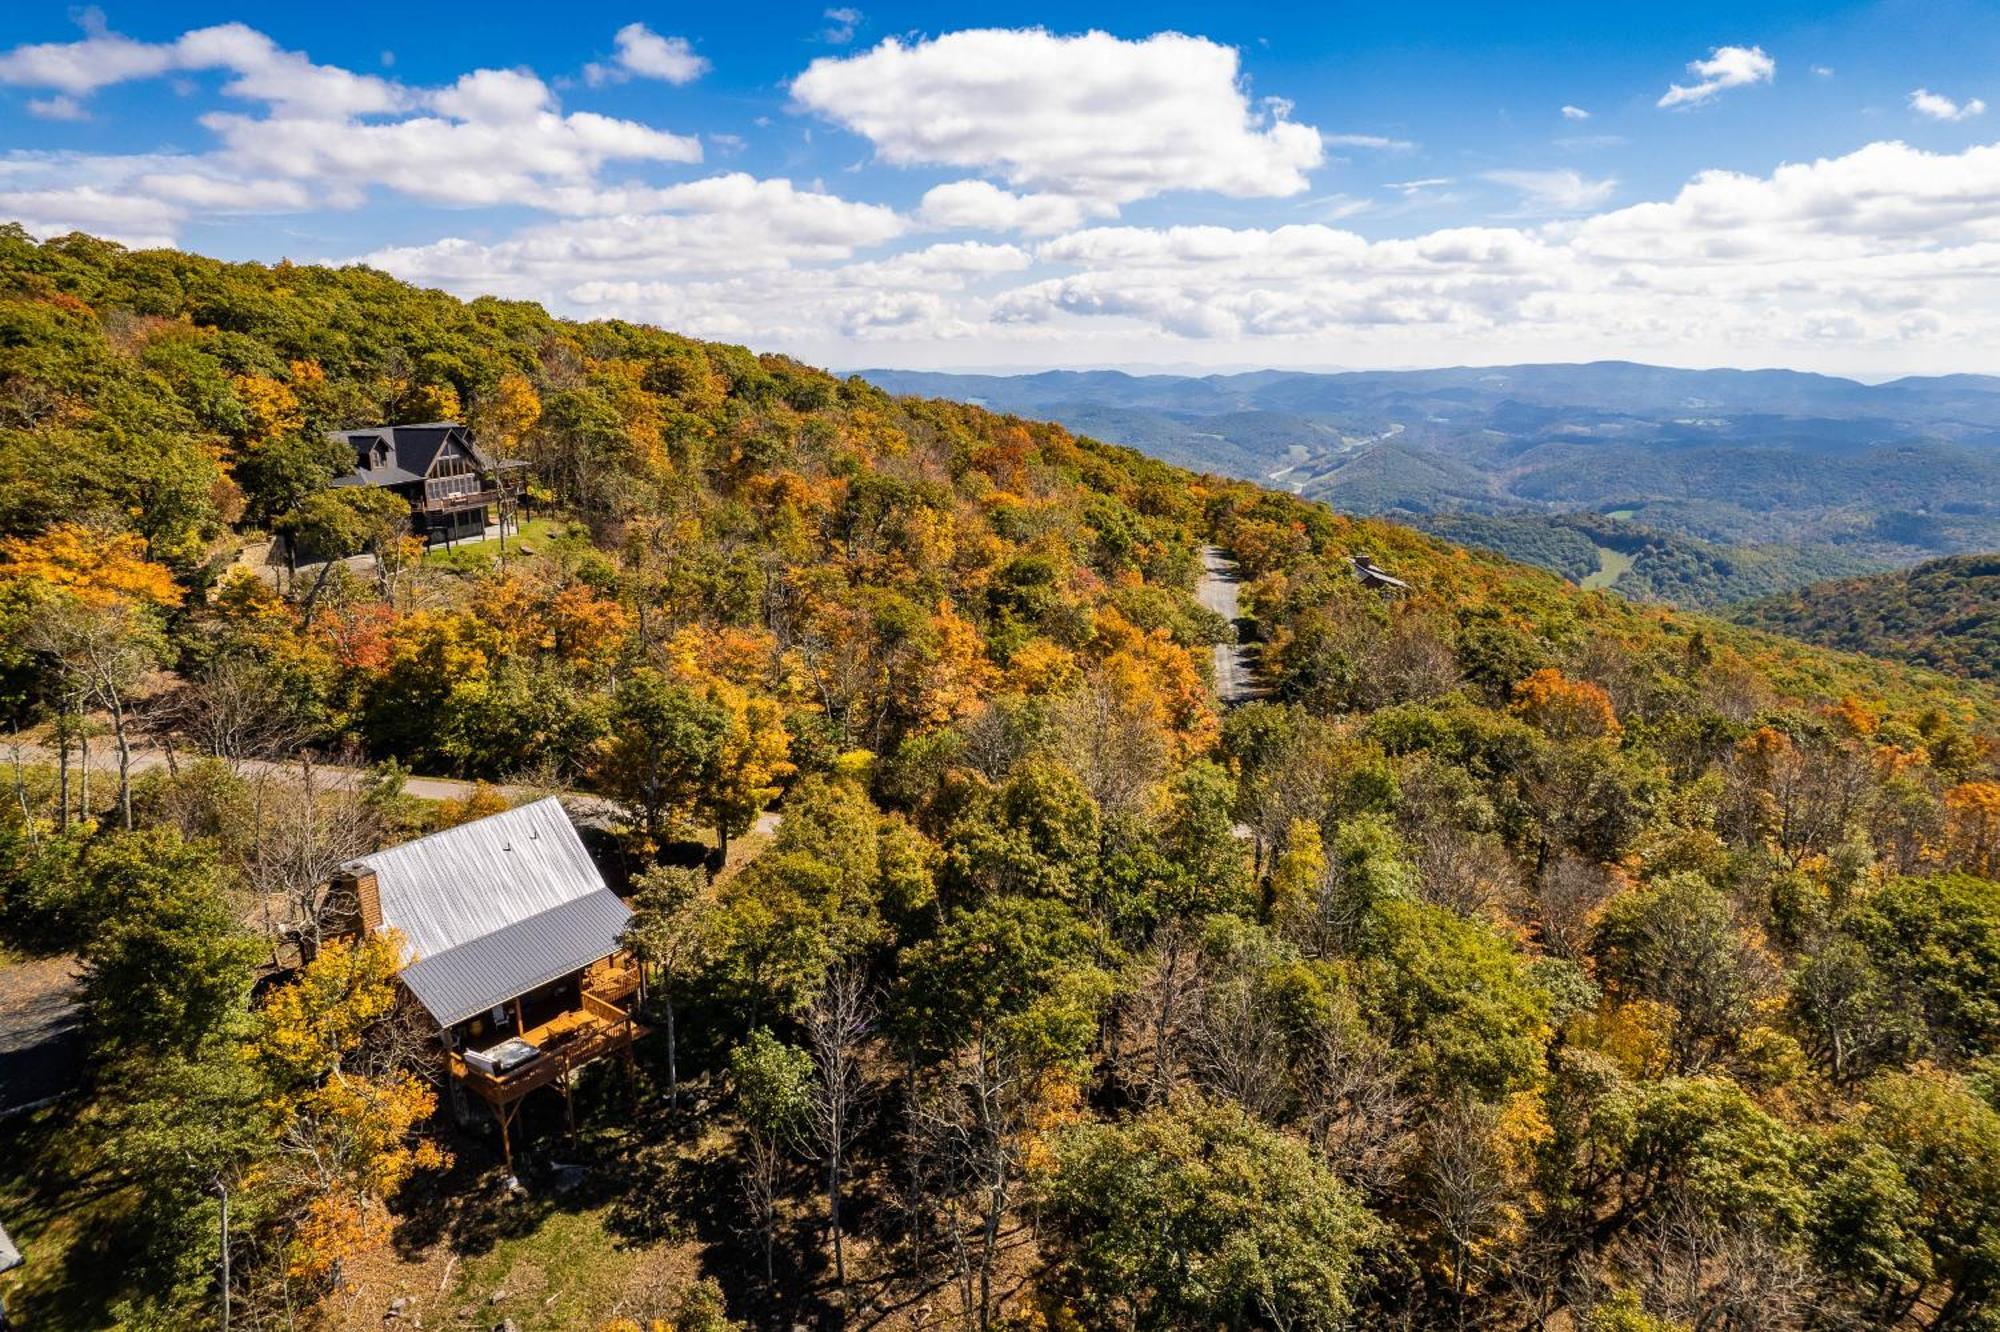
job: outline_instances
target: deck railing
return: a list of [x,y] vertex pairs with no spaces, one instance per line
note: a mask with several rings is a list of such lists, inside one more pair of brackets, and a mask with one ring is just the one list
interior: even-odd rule
[[615,1003],[634,994],[639,987],[639,971],[636,963],[628,963],[585,974],[582,991],[587,995],[595,995],[604,1000]]
[[425,496],[421,502],[420,509],[426,513],[440,513],[499,503],[505,494],[510,496],[513,492],[492,488],[438,496]]
[[495,1104],[514,1102],[529,1092],[556,1082],[597,1058],[627,1048],[642,1032],[626,1010],[586,992],[580,1009],[522,1034],[522,1038],[542,1051],[538,1057],[506,1073],[493,1074],[471,1067],[457,1051],[448,1056],[451,1074],[484,1099]]

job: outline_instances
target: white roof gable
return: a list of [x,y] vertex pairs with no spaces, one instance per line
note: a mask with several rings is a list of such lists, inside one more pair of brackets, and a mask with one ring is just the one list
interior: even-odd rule
[[371,869],[377,876],[384,925],[401,931],[413,958],[428,958],[589,895],[609,891],[560,802],[552,797],[350,861],[347,869]]

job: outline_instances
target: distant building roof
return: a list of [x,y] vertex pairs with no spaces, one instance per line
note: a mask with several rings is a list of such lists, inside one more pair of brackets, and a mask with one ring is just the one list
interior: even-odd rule
[[1353,566],[1364,584],[1373,587],[1391,587],[1408,590],[1409,584],[1389,574],[1374,563],[1371,556],[1364,553],[1357,553],[1350,557]]
[[350,861],[344,869],[375,873],[384,926],[400,931],[414,961],[402,973],[406,984],[437,1020],[448,1025],[617,951],[617,938],[631,914],[606,885],[559,801],[552,797]]

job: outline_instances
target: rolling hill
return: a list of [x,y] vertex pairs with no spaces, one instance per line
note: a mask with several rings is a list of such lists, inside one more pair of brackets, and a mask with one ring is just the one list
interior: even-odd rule
[[[2000,548],[2000,379],[1981,376],[1910,378],[1877,385],[1790,371],[1685,370],[1605,363],[1328,374],[1276,371],[1201,377],[1063,371],[1011,377],[868,370],[863,377],[895,392],[940,396],[1062,423],[1181,465],[1266,482],[1351,512],[1394,515],[1478,515],[1505,520],[1474,539],[1529,560],[1575,540],[1533,530],[1554,516],[1609,515],[1625,525],[1605,548],[1649,547],[1653,553],[1613,584],[1628,595],[1702,606],[1781,591],[1827,576],[1886,570],[1931,557]],[[1543,566],[1571,574],[1575,558]]]
[[1913,663],[1975,679],[2000,680],[2000,555],[1976,555],[1932,561],[1905,571],[1816,583],[1786,595],[1770,597],[1741,608],[1731,617],[1739,623],[1788,634],[1822,645]]

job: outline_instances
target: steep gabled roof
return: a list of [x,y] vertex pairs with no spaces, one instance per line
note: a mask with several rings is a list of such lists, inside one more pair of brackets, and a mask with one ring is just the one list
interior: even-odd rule
[[[492,467],[492,460],[480,449],[462,423],[448,421],[388,426],[331,432],[332,437],[345,443],[355,452],[355,470],[333,482],[337,485],[396,485],[426,478],[448,440],[458,443],[480,468]],[[379,443],[387,445],[387,462],[375,466],[372,452]]]

